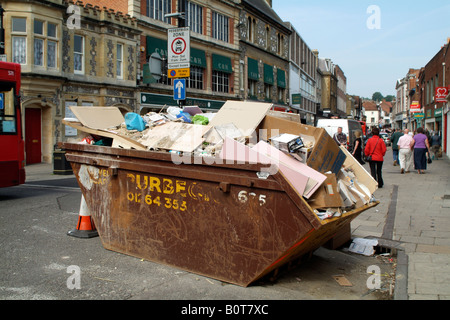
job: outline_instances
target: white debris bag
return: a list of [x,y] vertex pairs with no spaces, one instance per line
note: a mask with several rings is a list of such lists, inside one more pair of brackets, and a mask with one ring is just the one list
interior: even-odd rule
[[375,248],[378,244],[378,240],[374,239],[354,238],[349,248],[349,251],[354,253],[361,254],[367,256],[372,256],[375,252]]

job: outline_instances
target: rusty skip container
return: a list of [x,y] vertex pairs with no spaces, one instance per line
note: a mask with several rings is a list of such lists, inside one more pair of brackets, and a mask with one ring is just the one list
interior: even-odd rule
[[370,203],[352,211],[344,213],[341,217],[324,220],[319,219],[303,197],[299,195],[281,172],[260,179],[263,165],[250,163],[235,165],[205,162],[203,158],[192,158],[191,164],[185,163],[175,164],[170,153],[162,152],[132,150],[90,145],[63,143],[67,158],[70,162],[88,206],[103,245],[107,249],[166,265],[245,287],[280,267],[320,247],[363,211],[378,204]]

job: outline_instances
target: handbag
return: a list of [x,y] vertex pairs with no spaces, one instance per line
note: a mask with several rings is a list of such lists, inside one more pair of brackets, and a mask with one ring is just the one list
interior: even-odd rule
[[432,160],[430,156],[428,155],[427,163],[430,164],[432,163]]
[[377,142],[372,152],[369,156],[367,156],[366,160],[368,161],[372,161],[372,154],[373,154],[375,150],[377,145],[380,138],[377,140]]

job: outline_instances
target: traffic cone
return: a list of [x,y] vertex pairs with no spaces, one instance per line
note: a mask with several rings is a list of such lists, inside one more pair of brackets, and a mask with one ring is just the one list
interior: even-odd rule
[[69,231],[67,235],[72,236],[79,238],[90,238],[98,236],[98,233],[96,229],[93,221],[90,214],[88,213],[88,209],[87,204],[85,200],[84,195],[82,195],[80,207],[80,211],[78,220],[76,228]]

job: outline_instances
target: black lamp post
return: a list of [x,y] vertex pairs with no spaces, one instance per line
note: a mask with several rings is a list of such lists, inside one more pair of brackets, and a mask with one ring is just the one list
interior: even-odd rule
[[3,25],[3,15],[5,10],[2,7],[0,3],[0,54],[4,54],[5,52],[5,33]]

